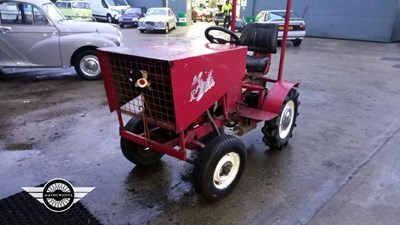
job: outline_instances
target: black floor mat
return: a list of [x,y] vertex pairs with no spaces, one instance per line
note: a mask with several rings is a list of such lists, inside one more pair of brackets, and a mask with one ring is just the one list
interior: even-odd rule
[[100,225],[101,223],[79,202],[78,202],[65,212],[52,212],[25,191],[16,194],[0,200],[0,225],[48,225]]

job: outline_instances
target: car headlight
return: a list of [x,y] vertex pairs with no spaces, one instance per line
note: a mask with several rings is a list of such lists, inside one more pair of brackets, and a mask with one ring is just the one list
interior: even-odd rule
[[145,22],[141,21],[139,21],[138,25],[139,23],[139,26],[143,27],[145,24]]
[[164,27],[164,23],[162,22],[156,22],[155,25],[156,27],[160,27],[158,28]]

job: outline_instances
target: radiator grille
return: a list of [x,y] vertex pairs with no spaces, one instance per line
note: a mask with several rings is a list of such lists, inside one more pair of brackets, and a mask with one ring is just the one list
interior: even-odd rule
[[[175,126],[175,118],[174,107],[171,84],[171,79],[168,61],[164,61],[133,56],[112,53],[110,56],[110,71],[113,84],[115,89],[118,105],[123,113],[134,115],[138,115],[157,120],[157,121],[166,123]],[[148,75],[147,80],[151,86],[143,88],[135,86],[138,76],[142,78],[142,73],[138,72],[141,70],[146,71]]]

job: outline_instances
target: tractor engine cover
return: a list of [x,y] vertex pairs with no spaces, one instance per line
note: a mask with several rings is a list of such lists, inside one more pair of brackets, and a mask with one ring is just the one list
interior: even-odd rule
[[[97,49],[104,83],[111,112],[117,110],[129,115],[145,119],[156,125],[178,133],[185,129],[212,105],[228,92],[232,92],[232,87],[239,87],[245,74],[247,47],[231,45],[205,44],[190,40],[177,42],[176,40],[156,40],[151,42],[133,44],[129,44],[129,47],[110,47]],[[241,88],[237,88],[237,92],[241,94]]]

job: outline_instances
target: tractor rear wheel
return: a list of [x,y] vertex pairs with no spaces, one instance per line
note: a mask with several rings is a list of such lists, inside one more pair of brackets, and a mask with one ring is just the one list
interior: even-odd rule
[[[144,146],[131,141],[122,137],[121,138],[120,143],[121,149],[123,154],[128,160],[137,165],[144,166],[148,166],[154,164],[159,161],[164,154],[160,152],[150,149]],[[144,125],[143,121],[136,118],[131,118],[125,126],[125,130],[129,131],[135,134],[139,134],[143,133],[144,129]]]
[[266,121],[262,131],[264,135],[263,142],[270,147],[270,149],[280,150],[287,145],[290,137],[292,137],[292,132],[296,124],[296,119],[298,115],[298,107],[300,103],[298,99],[299,95],[296,89],[291,89],[287,95],[285,99],[279,116],[272,120]]
[[199,154],[198,158],[196,160],[193,171],[193,181],[196,191],[202,195],[206,199],[210,201],[218,200],[227,195],[231,192],[238,182],[243,171],[247,155],[244,143],[236,137],[231,135],[219,135],[211,140]]

